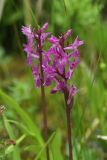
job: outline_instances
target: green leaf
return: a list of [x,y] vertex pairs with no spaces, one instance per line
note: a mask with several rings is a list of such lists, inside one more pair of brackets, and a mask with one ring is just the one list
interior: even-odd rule
[[[56,133],[55,131],[50,137],[48,140],[41,149],[37,155],[35,159],[36,160],[38,160],[40,157],[43,151],[46,149],[47,145],[49,145],[49,144],[53,139]],[[51,153],[50,156],[51,154],[51,159],[53,159]]]
[[30,11],[34,25],[38,27],[39,28],[40,27],[37,22],[35,15],[30,7]]
[[51,146],[52,150],[53,160],[58,160],[56,159],[60,160],[64,160],[63,159],[61,151],[61,134],[60,130],[57,130],[56,134],[52,142]]
[[25,134],[35,137],[35,134],[34,134],[29,130],[28,129],[25,125],[17,121],[13,120],[9,120],[7,121],[13,124],[14,124],[20,128],[20,130],[24,132]]
[[16,112],[20,117],[20,121],[21,119],[22,123],[24,123],[28,129],[29,130],[33,133],[31,134],[35,134],[35,137],[38,142],[42,147],[44,143],[44,142],[41,135],[39,130],[36,125],[29,116],[22,108],[22,107],[19,106],[16,101],[6,94],[1,90],[0,91],[0,97],[4,104],[5,105],[9,107],[15,111],[16,111]]
[[[5,116],[3,116],[5,126],[10,138],[11,139],[15,141],[16,141],[16,136],[15,138],[14,132],[11,126],[7,120]],[[21,160],[20,154],[20,150],[18,146],[14,146],[14,148],[12,154],[13,160]]]
[[[7,148],[6,147],[5,154],[8,154],[14,151],[14,147],[15,146],[11,145]],[[18,139],[16,141],[16,147],[18,145],[25,139],[26,135],[25,134],[23,135]]]

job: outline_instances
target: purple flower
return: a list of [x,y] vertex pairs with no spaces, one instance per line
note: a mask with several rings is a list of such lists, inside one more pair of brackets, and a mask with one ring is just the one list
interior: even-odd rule
[[41,31],[44,32],[48,27],[48,23],[47,22],[42,26]]
[[36,87],[40,87],[41,86],[40,73],[39,69],[39,65],[37,66],[32,66],[32,73],[34,77]]
[[[34,77],[36,87],[40,87],[41,85],[41,79],[42,79],[41,77],[40,64],[41,66],[40,61],[40,57],[42,54],[42,66],[47,65],[49,61],[48,59],[48,55],[44,56],[46,53],[47,52],[43,50],[44,43],[47,38],[50,34],[49,32],[45,32],[45,31],[48,27],[48,23],[45,23],[42,27],[37,29],[36,31],[31,29],[31,27],[27,27],[23,26],[22,28],[22,32],[27,38],[27,44],[24,44],[24,51],[26,52],[27,56],[27,64],[31,66],[32,68],[32,73]],[[50,85],[49,78],[47,77],[45,84],[48,85]]]
[[60,82],[56,80],[56,84],[55,89],[54,87],[51,91],[52,94],[57,92],[58,91],[64,92],[63,91],[66,85],[64,81]]
[[[67,92],[67,96],[68,98],[67,103],[70,104],[73,96],[74,96],[77,90],[75,86],[74,85],[70,87],[69,83],[68,85],[68,80],[70,80],[74,71],[77,66],[79,62],[79,56],[78,47],[83,44],[83,41],[79,41],[77,36],[74,42],[68,45],[66,45],[65,41],[68,39],[71,34],[71,30],[69,30],[63,35],[62,35],[58,38],[54,36],[51,36],[51,38],[49,38],[49,42],[52,44],[47,53],[45,56],[49,55],[48,56],[48,62],[45,66],[44,64],[45,79],[46,81],[49,76],[49,84],[51,84],[51,81],[54,81],[56,84],[55,88],[52,89],[51,93],[56,93],[57,91],[66,92]],[[70,51],[71,49],[71,53]]]
[[34,37],[33,33],[31,29],[31,27],[22,26],[22,30],[21,30],[24,35],[27,36],[27,37],[29,40],[33,38]]
[[72,32],[72,30],[71,29],[67,30],[67,31],[64,35],[64,40],[66,40],[69,36],[70,38],[70,36]]
[[[41,85],[50,86],[52,81],[54,81],[56,85],[55,88],[52,89],[51,93],[57,93],[55,92],[60,91],[63,93],[67,92],[67,103],[70,104],[73,96],[74,96],[77,90],[75,86],[73,84],[70,88],[69,81],[72,76],[75,69],[79,63],[79,54],[78,47],[82,45],[84,41],[80,41],[77,36],[73,43],[65,43],[68,39],[73,31],[70,29],[64,34],[58,37],[58,38],[52,35],[48,40],[51,44],[51,45],[47,52],[43,50],[44,44],[45,41],[50,34],[49,32],[45,32],[45,31],[48,27],[48,23],[45,23],[42,27],[37,29],[36,32],[29,27],[22,27],[22,32],[27,38],[27,44],[24,45],[24,50],[27,54],[27,62],[32,68],[32,73],[34,77],[36,86],[40,88]],[[41,77],[41,66],[42,68],[44,78]],[[35,63],[32,62],[36,61],[35,62]]]
[[68,98],[67,103],[69,105],[71,103],[72,99],[76,93],[77,91],[77,89],[75,85],[71,86],[73,87],[68,86],[68,92],[69,90],[68,94]]
[[84,43],[82,42],[84,41],[79,41],[78,38],[77,36],[73,44],[71,44],[64,48],[64,50],[75,50]]

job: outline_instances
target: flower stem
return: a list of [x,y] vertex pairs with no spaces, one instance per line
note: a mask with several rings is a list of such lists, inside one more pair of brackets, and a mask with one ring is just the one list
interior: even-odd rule
[[[45,90],[43,85],[41,85],[41,93],[42,105],[43,119],[43,129],[44,127],[43,131],[44,129],[44,134],[45,142],[47,142],[48,138],[48,131],[47,118],[47,110],[46,103],[45,94]],[[49,148],[48,145],[46,148],[46,152],[47,160],[50,160],[49,153]]]
[[[38,47],[39,54],[40,66],[41,80],[41,95],[42,105],[43,119],[43,126],[44,134],[45,142],[47,142],[48,138],[48,131],[47,116],[47,111],[45,94],[44,81],[44,75],[42,66],[43,62],[42,64],[43,61],[42,58],[43,60],[42,53],[41,41],[40,38],[38,44],[39,42],[39,49]],[[49,152],[49,148],[47,145],[46,150],[46,154],[47,160],[50,160]]]
[[69,152],[69,160],[73,160],[72,147],[72,131],[71,120],[70,115],[72,106],[68,105],[67,103],[67,99],[68,95],[67,97],[67,92],[65,92],[64,95],[66,106],[66,111],[67,125],[68,138]]

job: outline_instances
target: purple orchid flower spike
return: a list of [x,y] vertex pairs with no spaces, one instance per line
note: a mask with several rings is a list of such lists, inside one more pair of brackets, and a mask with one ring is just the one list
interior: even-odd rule
[[[48,23],[45,23],[42,27],[37,29],[36,32],[29,27],[23,26],[22,28],[22,32],[27,38],[27,44],[24,44],[24,51],[26,52],[27,56],[27,64],[31,66],[32,68],[32,73],[34,77],[36,86],[39,87],[40,87],[40,82],[38,81],[41,81],[40,72],[40,62],[39,65],[37,61],[37,66],[39,67],[36,67],[33,65],[33,61],[36,61],[40,59],[40,55],[39,53],[41,49],[41,53],[43,57],[43,63],[47,62],[46,61],[46,57],[44,57],[44,53],[45,55],[46,53],[43,49],[44,43],[46,39],[47,39],[50,34],[49,32],[45,32],[45,31],[48,27]],[[34,69],[37,68],[38,68],[38,73],[34,72]]]
[[[54,36],[51,36],[51,38],[49,38],[49,42],[53,45],[49,48],[48,52],[48,56],[50,60],[50,62],[48,62],[48,65],[44,66],[44,71],[46,76],[48,77],[52,77],[50,81],[55,81],[56,85],[55,89],[52,90],[52,94],[53,93],[57,91],[61,91],[60,90],[64,92],[64,90],[67,90],[68,93],[66,94],[71,95],[71,100],[73,95],[74,94],[70,94],[70,89],[68,89],[66,85],[67,85],[68,81],[72,76],[75,69],[79,63],[79,56],[78,47],[83,44],[83,41],[79,41],[77,36],[74,42],[66,46],[65,47],[65,42],[70,36],[72,32],[72,30],[70,29],[63,35],[62,35],[58,38]],[[62,82],[66,84],[65,86],[59,87],[60,82],[62,85]],[[53,55],[53,59],[51,59],[51,55]],[[49,68],[50,72],[49,73],[47,68]],[[70,50],[71,50],[71,53],[67,52]],[[72,91],[72,86],[71,89]],[[46,80],[46,77],[45,78]]]

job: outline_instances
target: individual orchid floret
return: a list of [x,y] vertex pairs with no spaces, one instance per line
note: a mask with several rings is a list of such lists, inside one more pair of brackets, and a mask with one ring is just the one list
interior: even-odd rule
[[65,47],[64,50],[76,50],[79,46],[83,45],[83,41],[79,41],[78,38],[77,36],[73,44],[71,44]]
[[47,22],[42,26],[41,31],[44,32],[48,27],[48,23]]
[[68,89],[69,91],[67,103],[68,105],[71,104],[73,99],[72,99],[75,95],[77,93],[77,89],[75,85],[71,86],[73,87],[68,86]]
[[48,40],[50,40],[48,41],[54,44],[59,43],[59,39],[52,35]]
[[63,42],[64,41],[68,38],[69,38],[72,32],[72,30],[70,29],[63,35],[61,35],[61,37],[59,39],[56,37],[52,35],[50,39],[49,37],[49,41],[54,44],[59,43],[59,45],[63,38]]
[[34,36],[30,26],[29,27],[23,26],[22,27],[22,33],[26,36],[27,36],[28,39],[32,39]]
[[70,37],[70,36],[72,32],[72,30],[70,28],[64,35],[64,40],[65,40]]

